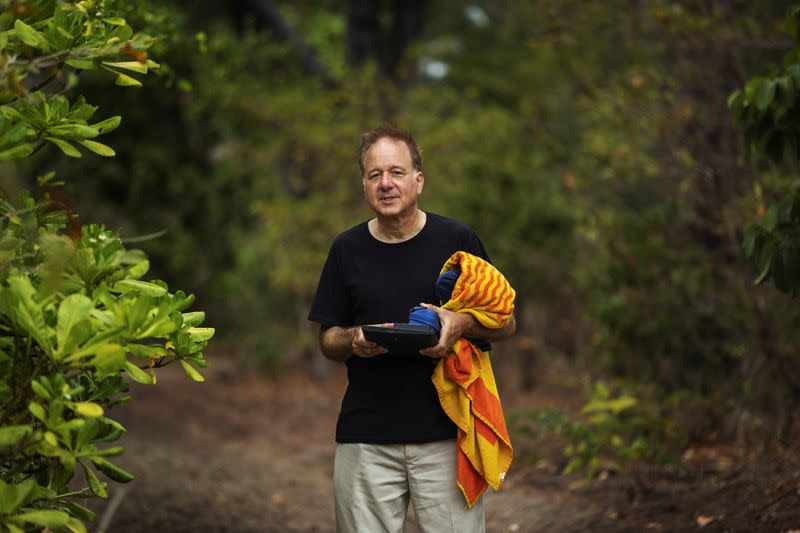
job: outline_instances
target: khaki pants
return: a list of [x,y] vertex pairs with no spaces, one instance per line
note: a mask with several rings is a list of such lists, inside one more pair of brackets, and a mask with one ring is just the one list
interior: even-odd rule
[[479,499],[471,509],[467,507],[465,499],[456,482],[456,448],[455,439],[422,444],[396,445],[337,443],[334,467],[334,483],[337,533],[402,533],[409,502],[411,500],[421,531],[428,533],[481,533],[485,532],[483,498]]

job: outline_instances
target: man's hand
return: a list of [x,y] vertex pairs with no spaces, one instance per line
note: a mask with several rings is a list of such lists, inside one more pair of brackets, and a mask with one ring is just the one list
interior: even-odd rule
[[[384,353],[388,352],[388,349],[368,340],[364,337],[362,328],[359,325],[355,330],[352,342],[352,352],[359,357],[367,358],[371,358]],[[385,323],[381,324],[376,324],[376,326],[385,327],[393,327],[394,323]]]
[[438,316],[441,327],[439,334],[439,343],[435,346],[423,349],[418,353],[434,358],[441,358],[447,355],[452,345],[460,338],[466,335],[468,331],[476,326],[477,322],[471,315],[464,313],[455,313],[427,303],[422,303],[419,305],[434,311]]
[[[344,327],[332,326],[328,328],[321,327],[319,339],[321,351],[327,358],[335,361],[344,362],[354,354],[360,357],[370,358],[387,352],[387,349],[365,339],[361,326]],[[379,324],[379,326],[394,326],[391,324]]]
[[438,345],[420,350],[421,354],[434,358],[440,358],[447,355],[452,345],[461,337],[480,339],[491,342],[503,340],[512,336],[516,329],[516,322],[513,313],[509,318],[508,322],[501,328],[488,328],[479,323],[475,318],[466,313],[455,313],[427,303],[421,303],[420,305],[436,312],[441,325]]

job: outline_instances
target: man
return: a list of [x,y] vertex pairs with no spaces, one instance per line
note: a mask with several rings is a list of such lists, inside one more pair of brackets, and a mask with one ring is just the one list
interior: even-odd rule
[[[446,355],[451,345],[462,336],[492,341],[509,337],[516,327],[513,317],[504,328],[494,330],[484,327],[468,314],[454,313],[437,307],[435,284],[443,263],[459,249],[488,260],[488,255],[474,231],[462,223],[419,210],[418,199],[424,185],[421,150],[410,134],[391,127],[380,127],[363,134],[359,158],[364,195],[376,216],[340,234],[334,241],[322,273],[308,319],[320,323],[320,347],[326,358],[345,362],[348,372],[348,387],[343,400],[337,425],[334,482],[337,532],[402,532],[410,499],[422,531],[463,533],[485,531],[482,500],[469,509],[456,482],[456,428],[442,409],[430,377],[439,358]],[[422,305],[436,312],[441,323],[439,343],[411,357],[395,353],[364,338],[360,325],[406,322],[411,307]]]

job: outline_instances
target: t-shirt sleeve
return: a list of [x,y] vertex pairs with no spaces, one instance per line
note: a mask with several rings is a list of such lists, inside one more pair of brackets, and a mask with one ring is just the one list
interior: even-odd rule
[[339,326],[352,326],[352,315],[350,307],[350,301],[342,273],[340,259],[340,249],[336,240],[331,248],[327,259],[322,271],[313,302],[308,316],[309,320],[320,324],[324,327]]
[[481,258],[491,263],[491,259],[482,242],[474,230],[470,229],[463,244],[463,250],[471,254]]

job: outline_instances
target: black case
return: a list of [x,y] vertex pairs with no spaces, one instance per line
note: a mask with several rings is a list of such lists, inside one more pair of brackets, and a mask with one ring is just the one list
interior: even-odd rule
[[361,327],[366,339],[399,354],[412,355],[419,355],[418,350],[428,347],[435,346],[438,342],[438,333],[430,326],[401,323],[397,323],[392,327],[365,325]]

